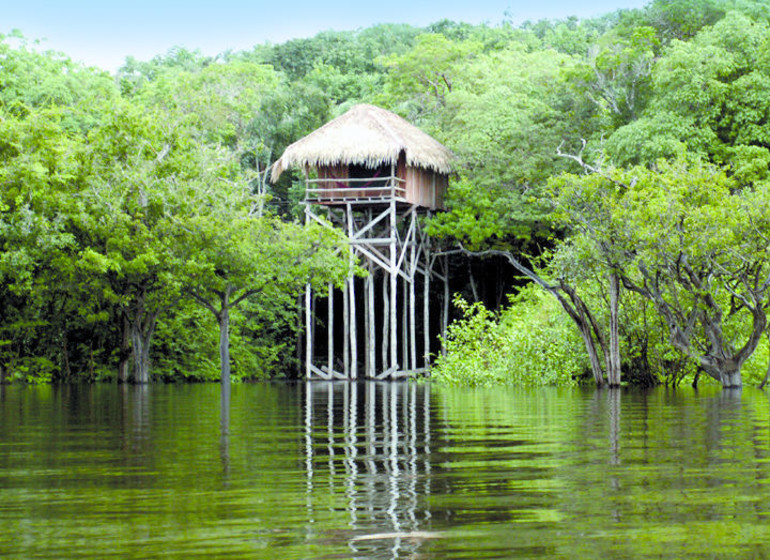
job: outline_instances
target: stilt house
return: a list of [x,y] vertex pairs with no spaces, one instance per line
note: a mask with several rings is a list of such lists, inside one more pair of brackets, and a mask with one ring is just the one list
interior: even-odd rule
[[[435,298],[430,291],[430,279],[443,279],[446,293],[446,271],[440,275],[433,265],[447,266],[432,254],[430,240],[422,229],[419,216],[443,209],[453,158],[452,153],[433,138],[394,113],[362,103],[289,146],[273,166],[272,177],[274,181],[288,168],[302,168],[306,179],[306,219],[344,229],[350,241],[350,257],[359,257],[371,273],[365,280],[350,278],[342,294],[342,304],[335,304],[335,290],[330,286],[324,303],[319,302],[308,286],[305,301],[305,360],[307,377],[355,379],[361,367],[369,378],[395,378],[426,370],[436,334],[446,326],[448,294],[444,294],[441,319],[438,323],[430,318],[430,304]],[[422,366],[417,359],[418,337],[422,339]],[[423,281],[421,298],[416,291],[418,273]],[[343,328],[335,328],[335,316],[342,318]],[[417,324],[417,307],[422,309],[422,322]],[[380,295],[375,295],[376,282],[381,282]],[[323,328],[327,336],[317,336]]]

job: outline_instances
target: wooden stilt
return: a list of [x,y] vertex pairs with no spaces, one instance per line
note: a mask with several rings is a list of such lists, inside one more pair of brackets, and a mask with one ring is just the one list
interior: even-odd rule
[[398,363],[397,346],[398,342],[397,331],[397,267],[397,225],[396,204],[395,200],[391,200],[390,207],[390,243],[389,261],[390,268],[389,272],[390,278],[390,367],[397,371]]
[[389,329],[390,310],[389,295],[390,291],[389,278],[389,274],[383,274],[382,281],[382,298],[383,302],[382,307],[383,311],[382,316],[382,371],[388,369],[389,359],[389,344],[390,340]]
[[371,263],[368,263],[368,274],[364,281],[364,296],[363,300],[364,308],[364,360],[364,376],[368,378],[370,375],[371,364],[370,363],[370,340],[369,336],[370,326],[370,309],[368,296],[369,290],[369,285],[371,281]]
[[307,283],[305,293],[305,326],[306,346],[305,350],[306,372],[306,377],[308,380],[311,376],[311,369],[313,349],[312,332],[312,316],[311,303],[312,299],[311,294],[311,285]]
[[[306,380],[311,378],[312,355],[313,353],[312,328],[312,316],[311,301],[312,297],[311,292],[311,285],[307,283],[305,289],[305,370]],[[306,208],[305,215],[305,223],[309,223],[309,209]]]
[[329,371],[334,371],[334,289],[333,284],[329,283],[328,288],[328,309],[327,330],[328,328],[327,337],[327,366]]
[[416,297],[415,288],[417,261],[417,233],[416,229],[417,213],[413,211],[411,224],[412,232],[412,236],[410,249],[409,292],[409,335],[410,357],[410,369],[417,369],[417,343],[416,320]]
[[426,245],[424,251],[424,263],[425,271],[423,280],[423,349],[424,347],[423,358],[424,363],[423,365],[426,369],[430,367],[430,292],[431,266],[430,262],[431,256],[430,252],[431,248],[429,243],[426,239]]
[[402,284],[403,286],[403,295],[401,299],[401,343],[402,367],[405,371],[411,369],[409,361],[409,348],[408,325],[408,281],[404,280]]
[[314,347],[316,339],[317,341],[316,335],[317,323],[316,319],[317,299],[316,293],[311,290],[311,339],[313,342]]
[[[357,321],[355,289],[355,279],[352,275],[348,280],[349,284],[349,293],[350,301],[349,305],[350,341],[350,379],[357,379],[358,354],[357,356],[358,349],[357,332]],[[353,238],[354,225],[351,205],[347,204],[347,218],[348,232],[349,240]],[[349,250],[349,256],[352,264],[355,257],[352,245]]]
[[343,306],[343,323],[344,327],[343,340],[343,373],[345,378],[349,378],[350,374],[350,328],[349,297],[349,284],[346,279],[342,292]]
[[370,274],[367,280],[367,311],[368,323],[367,327],[368,351],[368,362],[369,366],[367,370],[367,376],[372,379],[375,375],[376,369],[376,341],[375,330],[376,326],[375,307],[374,280],[374,269],[370,264]]
[[444,262],[443,308],[442,311],[442,323],[441,327],[442,345],[442,354],[446,356],[446,344],[443,342],[446,338],[449,319],[450,292],[449,287],[449,267],[448,256],[444,256],[443,262]]

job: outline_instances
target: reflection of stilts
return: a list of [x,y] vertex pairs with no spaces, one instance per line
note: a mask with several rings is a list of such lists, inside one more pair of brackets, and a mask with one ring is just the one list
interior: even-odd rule
[[[375,533],[401,534],[424,530],[423,526],[431,517],[422,498],[430,494],[430,411],[429,388],[403,383],[320,383],[306,382],[305,435],[308,519],[312,523],[316,514],[315,497],[321,499],[342,493],[345,497],[349,528],[353,531],[352,537]],[[353,552],[360,552],[357,548],[389,545],[390,554],[396,559],[406,550],[409,554],[420,544],[395,538],[388,542],[351,538],[350,545]],[[316,494],[321,477],[328,478],[323,497]],[[327,429],[318,431],[319,423]]]

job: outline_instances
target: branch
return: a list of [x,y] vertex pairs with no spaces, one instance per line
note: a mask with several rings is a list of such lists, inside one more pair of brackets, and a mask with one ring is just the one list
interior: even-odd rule
[[184,291],[186,293],[194,299],[200,304],[204,307],[212,312],[218,321],[220,317],[220,312],[205,298],[199,294],[194,290],[190,288],[185,288]]

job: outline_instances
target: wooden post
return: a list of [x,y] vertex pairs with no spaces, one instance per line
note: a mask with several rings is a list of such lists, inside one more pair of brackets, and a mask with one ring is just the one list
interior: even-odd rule
[[[450,297],[449,282],[449,267],[448,256],[444,256],[444,266],[443,305],[441,332],[442,340],[445,340],[447,333],[449,317],[449,301]],[[446,346],[444,342],[442,342],[442,354],[446,356]]]
[[334,288],[332,283],[328,283],[328,298],[327,343],[328,347],[327,356],[327,360],[328,374],[331,375],[334,370]]
[[408,319],[408,281],[404,278],[403,285],[403,295],[401,299],[401,344],[402,366],[402,370],[410,370],[409,357]]
[[305,350],[306,372],[306,378],[310,380],[311,374],[311,368],[313,348],[312,333],[312,316],[311,303],[312,299],[311,292],[311,285],[306,283],[305,298],[305,326],[306,346]]
[[[424,366],[427,370],[430,365],[430,300],[431,254],[430,240],[427,236],[424,248],[424,271],[423,294],[423,322]],[[430,212],[427,216],[430,217]]]
[[411,369],[417,369],[417,347],[416,316],[416,298],[415,289],[417,258],[417,242],[418,240],[416,227],[417,223],[417,213],[413,210],[411,224],[412,232],[410,252],[409,291],[409,312],[410,334],[410,361]]
[[390,309],[389,298],[389,274],[383,274],[382,281],[382,296],[383,302],[382,307],[383,311],[382,316],[382,370],[384,371],[388,369],[389,357],[389,343],[390,339],[389,330]]
[[376,367],[376,346],[375,327],[376,323],[375,310],[374,281],[374,267],[370,264],[370,275],[367,279],[368,325],[368,358],[369,366],[367,374],[371,378],[375,377]]
[[350,335],[349,308],[348,281],[346,280],[342,291],[343,307],[343,325],[344,329],[343,338],[343,372],[345,377],[348,378],[350,374]]
[[397,342],[397,277],[397,227],[396,202],[393,198],[390,203],[390,240],[389,244],[390,248],[389,260],[390,272],[390,352],[390,368],[398,369]]
[[[357,364],[358,360],[357,351],[357,338],[356,309],[355,286],[355,278],[351,275],[348,280],[350,286],[349,291],[350,302],[349,307],[350,315],[348,319],[350,323],[350,363],[351,367],[350,374],[351,379],[357,379]],[[348,203],[347,210],[348,239],[352,240],[354,236],[354,226],[352,208]],[[355,258],[353,246],[350,244],[349,253],[351,265]]]
[[364,353],[365,357],[364,370],[364,376],[368,378],[370,375],[371,366],[370,359],[370,339],[369,335],[370,327],[370,310],[368,294],[372,271],[371,263],[367,263],[367,270],[368,274],[364,281],[364,296],[363,300],[364,308]]
[[317,296],[315,292],[311,290],[311,339],[313,342],[313,346],[315,347],[317,324],[316,318],[317,302]]
[[[305,354],[305,367],[306,379],[311,379],[311,369],[313,349],[312,330],[312,320],[311,299],[312,301],[311,286],[309,282],[305,288],[305,335],[306,339]],[[305,212],[305,223],[307,224],[310,220],[309,214],[310,210],[307,206]]]

